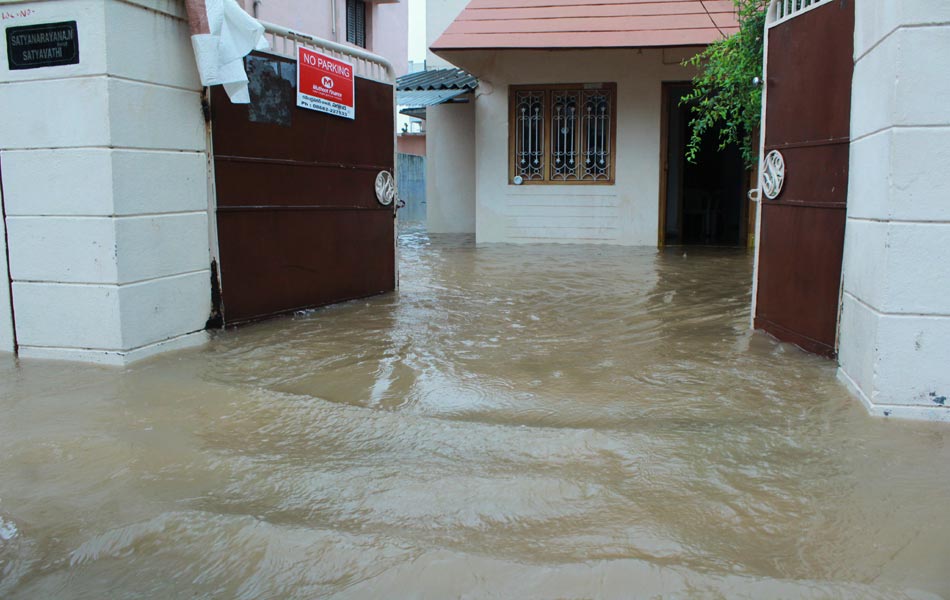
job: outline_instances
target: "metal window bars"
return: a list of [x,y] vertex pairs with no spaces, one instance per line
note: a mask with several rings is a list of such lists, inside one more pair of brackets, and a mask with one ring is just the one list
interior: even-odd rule
[[552,148],[550,170],[550,179],[556,181],[577,180],[579,168],[578,161],[578,144],[579,140],[578,131],[578,116],[580,101],[580,93],[576,91],[554,91],[552,98]]
[[614,84],[568,84],[516,86],[511,91],[510,134],[511,152],[510,161],[512,182],[516,184],[529,183],[612,183],[614,179],[614,118],[616,89]]
[[516,120],[515,153],[515,175],[526,181],[544,180],[544,104],[545,93],[541,91],[523,91],[517,93],[515,109]]
[[611,126],[610,122],[611,108],[611,95],[603,91],[583,91],[583,137],[584,141],[583,156],[583,171],[579,179],[597,181],[610,179]]

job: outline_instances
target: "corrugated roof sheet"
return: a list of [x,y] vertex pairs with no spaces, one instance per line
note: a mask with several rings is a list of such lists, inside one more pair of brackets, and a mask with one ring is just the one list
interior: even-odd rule
[[462,90],[468,91],[476,88],[478,84],[477,78],[460,69],[454,68],[428,70],[405,75],[397,79],[397,91]]
[[397,91],[397,97],[396,102],[398,106],[406,109],[421,108],[441,104],[461,95],[468,93],[470,89],[455,89],[452,90]]
[[432,47],[434,51],[472,49],[536,48],[670,47],[707,44],[739,31],[733,0],[472,0]]

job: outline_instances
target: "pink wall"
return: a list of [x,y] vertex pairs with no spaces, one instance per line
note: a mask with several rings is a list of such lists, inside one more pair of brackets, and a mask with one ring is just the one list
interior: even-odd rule
[[426,134],[400,134],[397,138],[397,152],[402,153],[420,156],[426,156]]
[[[257,17],[261,20],[270,22],[305,33],[340,43],[346,43],[346,0],[260,0]],[[397,76],[408,72],[408,0],[383,3],[367,1],[367,49],[390,60],[396,69]],[[247,12],[253,14],[253,0],[237,0]],[[336,6],[336,32],[332,27],[333,2]]]
[[385,57],[391,61],[395,67],[397,76],[405,75],[408,71],[408,0],[401,0],[397,3],[376,4],[371,19],[372,51]]

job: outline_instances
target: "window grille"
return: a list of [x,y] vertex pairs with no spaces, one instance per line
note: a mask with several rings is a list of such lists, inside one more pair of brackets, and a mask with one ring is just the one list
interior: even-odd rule
[[544,173],[544,101],[544,92],[537,92],[526,91],[517,93],[515,110],[516,116],[516,174],[526,181],[542,180]]
[[601,91],[584,91],[583,116],[585,143],[582,179],[596,181],[607,180],[611,178],[610,162],[611,146],[611,115],[612,111],[610,95]]
[[580,101],[580,93],[576,91],[554,91],[552,99],[552,134],[553,144],[551,156],[550,177],[552,181],[568,181],[577,179],[579,170],[578,159],[578,116]]
[[511,183],[610,184],[614,182],[615,123],[616,86],[612,84],[581,84],[538,86],[511,86],[509,97],[511,107],[510,124],[510,179]]
[[346,18],[347,42],[365,48],[366,46],[366,8],[364,0],[347,0],[346,5]]

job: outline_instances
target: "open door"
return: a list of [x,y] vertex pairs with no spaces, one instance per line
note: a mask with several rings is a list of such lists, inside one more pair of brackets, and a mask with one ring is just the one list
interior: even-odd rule
[[764,152],[779,157],[784,165],[784,185],[773,197],[762,198],[754,326],[810,352],[832,357],[835,353],[848,187],[854,24],[854,0],[838,0],[815,5],[794,15],[779,19],[772,13],[767,36],[766,95]]
[[707,134],[702,141],[702,147],[696,164],[686,160],[686,149],[689,138],[690,107],[682,104],[682,100],[691,90],[690,83],[665,83],[663,97],[663,165],[661,187],[660,226],[660,245],[698,245],[745,246],[748,233],[748,201],[746,195],[748,179],[739,147],[735,143],[721,150],[716,132]]

